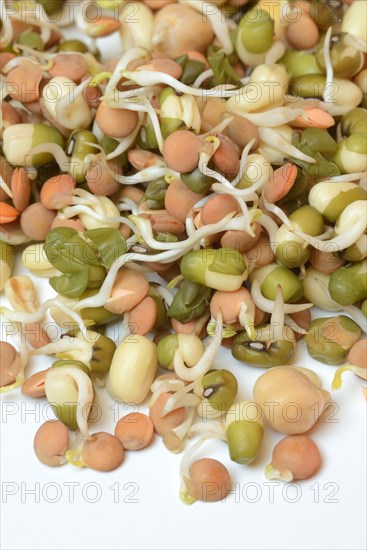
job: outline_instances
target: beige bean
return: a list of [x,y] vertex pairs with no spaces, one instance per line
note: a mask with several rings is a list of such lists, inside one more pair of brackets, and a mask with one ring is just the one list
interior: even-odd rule
[[190,49],[204,52],[213,39],[213,33],[211,25],[208,19],[189,7],[182,4],[170,4],[165,6],[156,13],[153,35],[153,42],[156,36],[160,38],[159,42],[156,47],[158,50],[163,52],[173,59],[183,54]]
[[124,448],[125,449],[135,451],[140,450],[148,446],[152,441],[154,434],[154,429],[152,421],[148,416],[142,413],[137,412],[135,413],[131,413],[121,418],[116,425],[115,430],[115,435],[121,442]]
[[164,142],[163,151],[163,156],[165,161],[170,168],[181,173],[185,173],[193,171],[198,165],[200,151],[203,146],[201,139],[193,133],[187,130],[180,130],[170,134]]
[[329,274],[335,271],[344,264],[344,260],[340,258],[335,254],[331,252],[324,252],[311,247],[310,257],[309,259],[312,266],[319,271],[325,273]]
[[153,423],[155,432],[163,438],[169,432],[181,424],[185,420],[186,414],[186,409],[183,407],[178,408],[161,417],[162,411],[167,401],[171,396],[173,394],[167,393],[162,393],[151,407],[150,406],[149,415]]
[[9,343],[4,341],[0,341],[0,387],[7,386],[14,382],[21,368],[21,359],[20,355],[13,346]]
[[13,194],[13,203],[16,209],[21,212],[28,206],[30,201],[31,195],[31,184],[25,169],[21,167],[17,167],[14,171],[12,175],[11,182],[11,190]]
[[39,307],[39,304],[34,283],[30,277],[26,276],[12,276],[6,283],[4,288],[6,296],[13,308],[17,311],[21,311],[29,313],[33,313],[37,311]]
[[26,379],[22,386],[21,393],[27,397],[38,398],[45,396],[45,379],[48,369],[41,371],[36,373]]
[[169,214],[170,214],[182,222],[185,223],[187,215],[193,206],[206,195],[196,193],[191,190],[180,180],[174,180],[168,187],[165,196],[165,207]]
[[[101,158],[96,157],[87,169],[86,182],[91,193],[100,196],[108,196],[112,195],[118,191],[121,185],[109,172],[105,164]],[[122,175],[122,168],[112,161],[107,161],[108,168],[116,175]]]
[[157,318],[157,307],[154,299],[147,295],[139,304],[129,311],[128,316],[128,322],[130,329],[133,334],[138,334],[143,336],[149,333],[153,328],[156,322]]
[[220,242],[222,247],[231,248],[237,250],[242,253],[246,252],[252,248],[258,241],[261,231],[261,227],[256,221],[251,224],[252,231],[253,230],[255,235],[251,236],[248,232],[236,230],[230,230],[225,232],[222,237]]
[[110,137],[115,138],[121,138],[129,136],[134,130],[138,122],[138,113],[127,109],[115,108],[108,107],[105,102],[101,102],[97,110],[95,119],[101,131]]
[[[282,433],[289,435],[301,434],[309,431],[322,413],[330,401],[330,395],[326,391],[315,385],[307,373],[301,372],[294,367],[275,367],[268,370],[257,379],[253,391],[254,399],[261,407],[265,418],[272,428]],[[296,402],[298,406],[297,409],[300,413],[295,416],[291,416],[290,406]],[[266,406],[270,403],[277,403],[280,405],[271,410]],[[289,409],[288,415],[283,412]]]
[[51,420],[44,423],[38,430],[35,435],[34,442],[34,451],[39,461],[49,466],[60,466],[65,462],[64,457],[69,445],[69,435],[67,427],[59,420]]
[[246,256],[249,261],[254,263],[254,267],[262,267],[272,262],[274,258],[274,254],[272,250],[269,238],[267,233],[261,233],[257,242],[252,248],[246,251]]
[[109,311],[120,314],[131,310],[143,300],[149,291],[149,283],[142,273],[125,268],[123,268],[118,273],[111,292],[111,296],[107,301],[105,308]]
[[22,213],[20,219],[20,226],[25,235],[35,241],[41,241],[45,240],[47,234],[50,229],[56,213],[44,207],[40,202],[36,202],[27,207]]
[[122,444],[118,438],[105,432],[99,432],[92,435],[91,439],[85,440],[82,451],[82,459],[89,468],[99,471],[107,472],[115,469],[120,466],[124,458],[124,449]]
[[49,71],[50,77],[56,77],[60,76],[68,78],[77,83],[88,73],[88,64],[84,56],[80,54],[76,53],[61,53],[56,55],[53,59],[53,66]]
[[212,224],[217,222],[227,215],[232,212],[240,213],[241,211],[240,207],[238,203],[235,198],[230,195],[215,195],[206,202],[201,211],[201,222],[205,225]]
[[234,178],[237,174],[239,169],[240,157],[240,150],[238,146],[232,139],[228,137],[223,134],[220,134],[217,136],[220,141],[220,145],[219,146],[214,153],[211,160],[213,161],[215,168],[223,173],[226,177]]

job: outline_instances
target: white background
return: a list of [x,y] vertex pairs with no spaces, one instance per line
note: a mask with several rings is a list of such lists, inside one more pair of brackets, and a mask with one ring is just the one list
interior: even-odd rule
[[[36,401],[24,398],[18,389],[1,397],[1,545],[4,550],[21,549],[151,549],[306,549],[364,549],[366,545],[366,416],[366,404],[361,391],[362,381],[347,372],[342,390],[331,394],[335,405],[329,416],[317,424],[310,434],[319,447],[322,457],[322,468],[313,478],[288,487],[280,482],[267,482],[262,471],[270,460],[273,447],[282,436],[267,427],[261,451],[254,465],[244,467],[231,462],[225,445],[220,442],[208,442],[196,456],[217,458],[227,466],[233,479],[235,492],[222,503],[197,503],[187,507],[178,499],[180,457],[169,453],[157,436],[151,447],[143,451],[126,453],[124,464],[116,471],[106,474],[67,465],[61,468],[49,468],[38,462],[32,450],[34,434],[50,413],[45,399]],[[252,398],[253,383],[263,370],[245,366],[234,360],[228,351],[221,349],[214,363],[214,368],[230,368],[239,380],[239,399]],[[117,419],[133,410],[114,405],[105,389],[98,393],[104,417],[90,431],[106,430],[112,432]],[[300,345],[293,363],[314,369],[320,376],[324,388],[330,390],[335,368],[315,362],[308,356],[304,345]],[[45,358],[35,358],[28,370],[30,374],[48,366],[52,362]],[[52,295],[46,281],[37,280],[42,300]],[[119,52],[113,40],[107,39],[101,42],[103,51]],[[30,489],[36,489],[36,495],[27,493]]]

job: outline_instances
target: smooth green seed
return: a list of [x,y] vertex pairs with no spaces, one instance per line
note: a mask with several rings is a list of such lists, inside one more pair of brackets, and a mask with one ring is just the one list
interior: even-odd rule
[[239,464],[246,465],[254,461],[259,451],[263,437],[264,429],[260,423],[244,420],[232,422],[226,430],[226,436],[231,460]]

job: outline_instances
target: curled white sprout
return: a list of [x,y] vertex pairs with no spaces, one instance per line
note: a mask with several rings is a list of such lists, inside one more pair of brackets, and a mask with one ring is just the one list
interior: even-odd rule
[[332,33],[332,27],[329,27],[326,33],[323,48],[323,53],[325,62],[326,70],[326,80],[325,87],[323,93],[323,99],[326,104],[332,102],[333,84],[333,79],[334,75],[333,71],[333,67],[330,56],[330,44]]
[[57,118],[57,123],[64,127],[69,128],[72,121],[72,108],[76,101],[82,94],[84,90],[88,85],[92,77],[90,77],[75,87],[69,88],[69,92],[67,93],[57,100],[55,111]]
[[360,178],[364,178],[367,176],[367,172],[365,171],[363,172],[358,172],[346,174],[335,176],[330,177],[325,179],[325,181],[332,182],[345,182],[345,181],[349,182],[353,182],[362,179]]
[[292,224],[288,217],[282,209],[276,205],[272,203],[271,203],[265,199],[264,195],[262,195],[261,199],[263,203],[264,208],[275,215],[286,225],[291,228],[292,228]]
[[276,246],[276,234],[279,228],[276,222],[269,216],[265,214],[262,214],[258,220],[259,224],[266,230],[269,236],[269,239],[272,250],[274,253]]
[[9,197],[13,199],[13,194],[11,190],[7,184],[4,180],[2,176],[0,174],[0,187]]
[[62,211],[60,211],[58,215],[59,219],[63,220],[72,218],[80,214],[85,214],[94,219],[102,222],[109,223],[120,223],[124,224],[128,226],[135,232],[137,229],[133,222],[128,218],[124,216],[108,216],[94,212],[96,211],[84,204],[79,205],[71,206],[64,207]]
[[131,71],[123,70],[121,74],[124,77],[136,83],[141,86],[154,86],[158,84],[165,84],[173,88],[179,92],[191,94],[192,96],[205,97],[229,97],[235,95],[239,95],[240,90],[226,89],[226,85],[225,85],[208,90],[195,88],[184,84],[170,75],[159,71],[153,71],[139,70],[139,68],[135,71]]
[[317,162],[314,158],[307,155],[292,145],[277,132],[277,131],[270,128],[258,127],[258,131],[262,142],[280,151],[286,155],[290,156],[299,160],[314,164]]
[[176,390],[168,399],[163,408],[161,412],[161,418],[162,418],[174,410],[181,407],[196,407],[201,401],[200,397],[191,393],[190,392],[194,389],[195,382],[192,383],[185,386]]
[[258,113],[248,113],[244,114],[243,112],[236,108],[236,103],[231,107],[231,111],[253,123],[256,126],[270,128],[279,126],[293,121],[300,116],[307,120],[307,116],[304,110],[300,108],[279,107],[266,111]]
[[285,312],[283,295],[281,286],[278,283],[276,290],[276,295],[274,303],[274,309],[271,316],[270,324],[272,328],[273,340],[278,341],[283,339],[283,332],[285,320]]
[[267,51],[265,58],[265,64],[268,65],[272,65],[277,63],[283,56],[286,50],[286,48],[284,44],[280,41],[277,41],[272,44],[271,48]]
[[124,254],[118,258],[110,269],[98,293],[93,296],[80,301],[72,307],[73,309],[81,311],[83,308],[104,306],[110,296],[117,273],[125,264],[136,261],[143,262],[156,262],[167,263],[179,259],[182,255],[181,249],[179,252],[175,251],[166,251],[156,254],[146,254],[135,252],[131,252]]
[[67,172],[69,168],[70,164],[70,160],[61,146],[54,143],[43,143],[34,147],[27,153],[26,158],[42,153],[51,153],[54,157],[55,160],[59,167],[62,172]]
[[58,341],[49,343],[39,348],[34,349],[29,353],[32,355],[55,355],[60,353],[64,353],[70,351],[89,352],[90,355],[91,347],[91,343],[89,343],[83,339],[74,337],[69,337],[65,336]]
[[[209,236],[225,230],[240,230],[244,231],[246,228],[246,221],[244,215],[233,217],[236,212],[231,212],[219,221],[215,223],[202,226],[198,229],[189,237],[183,241],[163,243],[154,239],[152,227],[149,220],[136,216],[128,216],[137,227],[146,244],[157,250],[180,250],[182,255],[203,239]],[[252,222],[252,216],[249,216],[248,223]],[[257,212],[255,209],[255,215]]]
[[303,335],[307,334],[307,330],[304,329],[297,324],[289,315],[285,315],[285,325],[289,327],[293,332],[296,332]]
[[189,381],[193,381],[205,375],[211,367],[215,356],[221,344],[222,338],[222,330],[223,328],[222,315],[221,311],[219,311],[216,322],[218,322],[214,336],[211,340],[204,353],[196,365],[192,367],[186,367],[181,353],[179,349],[175,352],[174,359],[174,368],[175,372],[182,380]]
[[158,285],[156,289],[157,289],[157,291],[161,297],[166,303],[168,306],[169,307],[172,303],[174,298],[171,292],[166,288],[161,285]]
[[5,307],[0,307],[0,313],[8,320],[27,324],[42,321],[45,314],[51,307],[56,307],[72,318],[76,323],[83,334],[87,329],[83,320],[75,311],[59,300],[55,299],[50,299],[42,304],[37,311],[30,313],[17,311],[13,311]]
[[[269,313],[273,313],[275,306],[275,301],[268,299],[264,297],[261,291],[261,286],[258,280],[254,279],[251,285],[251,295],[255,305],[263,311]],[[284,304],[284,313],[294,313],[302,311],[306,309],[309,309],[315,304],[311,303],[305,303],[303,304]]]
[[244,327],[250,339],[254,340],[256,336],[256,331],[254,323],[254,313],[251,314],[247,302],[242,302],[238,319],[242,327]]
[[[236,187],[241,180],[244,174],[244,171],[249,153],[255,142],[255,138],[253,138],[243,149],[241,155],[240,164],[238,172],[235,178],[231,182],[233,187]],[[246,189],[246,191],[251,192],[255,191],[259,188],[260,184],[257,184],[254,189],[252,185],[250,189]]]
[[200,87],[207,79],[212,77],[214,74],[213,70],[211,69],[207,69],[207,70],[202,72],[196,79],[192,85],[193,88],[200,88]]
[[147,114],[150,118],[153,128],[160,152],[162,153],[163,147],[163,138],[159,122],[158,117],[153,107],[148,99],[144,98],[142,98],[143,104],[145,105]]
[[90,378],[85,372],[78,368],[70,366],[61,366],[56,368],[52,368],[47,371],[45,385],[46,383],[46,395],[47,393],[47,386],[52,384],[53,380],[57,381],[57,379],[63,376],[70,377],[76,385],[78,390],[78,400],[76,406],[76,421],[81,434],[86,438],[90,437],[88,429],[88,415],[93,402],[93,386]]
[[[210,423],[209,430],[208,429],[208,423],[201,423],[205,429],[206,434],[202,436],[190,447],[185,451],[182,457],[180,467],[180,499],[187,504],[192,504],[195,500],[188,492],[185,483],[184,478],[190,479],[189,469],[193,456],[208,439],[220,439],[226,442],[226,438],[224,428],[220,425],[219,430],[213,427],[213,423]],[[188,433],[194,433],[199,430],[194,430],[192,429],[198,425],[195,424]]]
[[113,97],[116,90],[116,86],[121,78],[121,71],[125,69],[129,62],[135,59],[145,56],[148,52],[143,48],[139,47],[135,47],[130,49],[122,55],[115,68],[111,77],[106,86],[105,95],[110,93]]
[[0,2],[0,18],[2,25],[0,41],[0,48],[4,48],[10,44],[13,38],[13,28],[10,19],[8,12],[7,14],[6,6],[5,2]]
[[361,216],[361,218],[355,222],[353,226],[341,234],[334,237],[328,240],[322,240],[323,235],[327,238],[331,234],[328,232],[318,237],[313,237],[297,229],[293,228],[293,232],[298,236],[304,239],[309,244],[316,249],[324,252],[328,252],[332,251],[335,252],[343,250],[351,246],[362,236],[366,229],[367,223],[365,217]]
[[204,139],[210,136],[214,136],[223,132],[227,127],[234,119],[234,116],[229,116],[227,115],[222,121],[215,126],[210,128],[210,130],[204,133],[199,136],[200,138]]
[[[364,53],[367,53],[367,42],[365,41],[361,38],[355,35],[351,34],[348,33],[344,38],[344,42],[345,44],[354,48]],[[363,66],[363,62],[362,60],[362,64]],[[359,68],[358,73],[360,69],[361,68]]]

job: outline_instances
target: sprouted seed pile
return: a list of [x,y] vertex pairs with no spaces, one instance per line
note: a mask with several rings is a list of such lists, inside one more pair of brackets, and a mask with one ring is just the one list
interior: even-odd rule
[[[211,457],[195,460],[195,452],[210,438],[220,439],[228,448],[228,459],[245,466],[255,461],[269,426],[286,436],[275,447],[264,474],[270,479],[308,479],[320,468],[320,451],[307,434],[332,399],[313,370],[292,364],[296,348],[304,342],[310,356],[326,365],[338,365],[331,390],[340,389],[346,370],[366,380],[367,250],[366,168],[367,152],[367,2],[346,0],[212,1],[193,0],[126,2],[122,0],[80,1],[78,7],[62,0],[15,2],[1,2],[1,168],[0,189],[1,287],[12,308],[1,307],[2,318],[20,329],[12,341],[1,341],[1,392],[18,391],[36,399],[47,397],[57,418],[42,425],[34,437],[36,458],[52,467],[67,463],[106,472],[121,466],[125,453],[146,448],[156,432],[169,452],[182,453],[180,498],[185,502],[222,500],[233,484],[226,466]],[[135,413],[120,418],[114,434],[90,431],[88,419],[97,387],[105,387],[114,401],[149,404],[149,414]],[[259,377],[248,400],[239,401],[237,379],[230,370],[212,368],[219,346],[229,347],[239,369],[259,367]],[[121,34],[121,48],[104,62],[94,40],[113,33]],[[27,377],[27,365],[34,356],[54,356],[52,367]],[[56,294],[48,301],[37,295],[34,280],[44,277]],[[278,412],[289,403],[297,403],[302,413],[294,422]],[[118,321],[124,328],[117,342],[105,335],[105,328]],[[64,38],[63,28],[73,24],[86,41]],[[15,255],[21,256],[26,275],[11,276]],[[331,313],[328,317],[310,319],[312,305]],[[44,326],[49,318],[60,330],[53,340]],[[268,402],[281,403],[274,415],[269,415]]]

